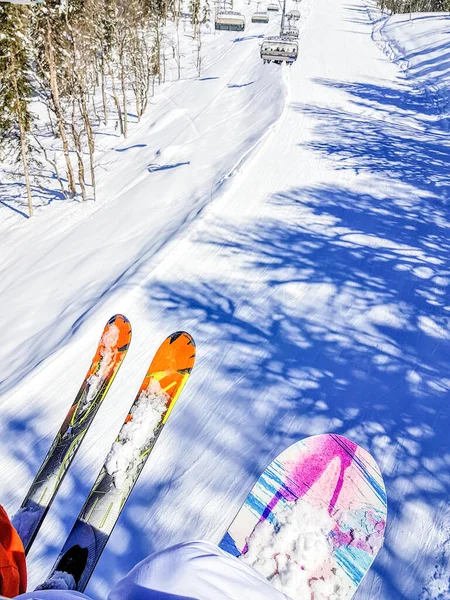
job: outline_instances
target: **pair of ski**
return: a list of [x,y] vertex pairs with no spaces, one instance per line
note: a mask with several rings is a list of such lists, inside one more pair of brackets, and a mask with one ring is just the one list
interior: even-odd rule
[[[195,360],[195,344],[190,334],[180,331],[167,337],[155,354],[131,408],[51,572],[41,589],[64,588],[84,590],[124,506],[192,370]],[[131,339],[131,324],[125,316],[115,314],[106,325],[90,367],[79,391],[18,512],[13,518],[13,523],[21,538],[27,554],[32,544],[69,467],[116,375],[126,355]]]

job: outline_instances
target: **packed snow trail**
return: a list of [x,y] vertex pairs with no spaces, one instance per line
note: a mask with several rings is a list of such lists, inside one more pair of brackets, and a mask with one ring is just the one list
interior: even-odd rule
[[[94,425],[42,533],[40,549],[36,548],[31,585],[45,572],[92,482],[80,481],[81,473],[95,474],[139,385],[147,361],[162,337],[174,329],[189,329],[197,341],[198,367],[157,446],[86,591],[98,598],[142,556],[182,540],[202,537],[218,542],[260,472],[273,456],[300,437],[332,431],[346,436],[367,449],[380,464],[388,494],[388,523],[386,543],[357,596],[358,600],[442,600],[448,596],[450,443],[449,436],[450,345],[448,287],[450,280],[448,197],[449,138],[433,125],[422,99],[371,39],[372,28],[362,0],[316,0],[299,42],[299,60],[288,72],[291,80],[289,102],[277,127],[235,177],[233,185],[159,264],[147,262],[148,277],[139,284],[111,291],[95,317],[86,318],[82,336],[39,369],[10,395],[2,419],[2,437],[16,440],[14,448],[3,447],[1,459],[10,464],[2,487],[24,486],[50,434],[49,417],[59,423],[69,383],[76,387],[85,369],[83,360],[105,317],[122,311],[132,322],[134,337],[126,361],[102,410],[103,421]],[[9,506],[20,504],[20,493],[9,491]]]

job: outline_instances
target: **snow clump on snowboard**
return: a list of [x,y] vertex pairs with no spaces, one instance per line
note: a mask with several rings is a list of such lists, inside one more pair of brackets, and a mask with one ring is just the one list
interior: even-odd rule
[[267,578],[275,588],[294,598],[307,598],[314,597],[314,600],[336,600],[341,597],[345,598],[350,590],[350,585],[332,571],[332,564],[329,560],[333,550],[332,540],[330,534],[335,527],[335,520],[324,510],[298,499],[295,503],[276,515],[275,525],[266,520],[259,522],[247,542],[247,551],[239,557]]

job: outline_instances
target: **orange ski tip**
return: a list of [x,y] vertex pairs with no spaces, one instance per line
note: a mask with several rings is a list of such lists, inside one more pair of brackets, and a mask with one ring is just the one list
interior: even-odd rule
[[190,344],[194,346],[195,348],[195,342],[193,338],[188,332],[182,330],[173,333],[168,336],[169,343],[171,344],[178,340],[182,335],[186,338],[185,342],[189,345]]
[[195,360],[195,343],[191,335],[185,331],[177,331],[166,337],[156,352],[144,378],[138,394],[149,388],[151,380],[157,381],[162,390],[166,392],[172,401],[177,398],[194,366]]
[[121,352],[128,348],[131,338],[131,325],[128,319],[122,315],[116,315],[109,320],[106,325],[102,336],[102,340],[107,338],[110,331],[112,327],[116,327],[118,336],[116,348],[118,352]]
[[114,315],[109,319],[108,324],[113,322],[116,320],[121,320],[125,323],[130,323],[130,322],[126,316],[119,313]]
[[124,341],[126,339],[130,340],[132,332],[131,325],[130,321],[125,316],[120,314],[117,314],[109,319],[105,327],[105,332],[114,324],[119,330],[119,340],[121,337]]

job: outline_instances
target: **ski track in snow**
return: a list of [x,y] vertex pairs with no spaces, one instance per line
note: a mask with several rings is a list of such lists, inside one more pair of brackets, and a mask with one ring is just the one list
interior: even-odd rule
[[[5,376],[1,407],[3,502],[10,513],[17,509],[83,378],[105,320],[118,311],[131,319],[133,337],[128,355],[66,479],[30,555],[30,588],[45,578],[120,427],[156,348],[169,332],[184,329],[191,332],[197,343],[197,365],[133,492],[87,590],[96,600],[145,554],[184,540],[203,538],[218,542],[262,469],[280,451],[303,436],[328,432],[343,434],[368,450],[380,464],[388,494],[388,523],[385,545],[357,594],[356,600],[443,600],[449,597],[449,532],[450,442],[449,435],[450,346],[449,141],[437,114],[399,68],[374,43],[365,0],[314,0],[301,32],[298,61],[290,70],[260,65],[253,25],[239,43],[230,33],[216,36],[216,52],[204,80],[171,84],[163,93],[168,97],[122,145],[126,157],[113,149],[101,192],[111,199],[94,207],[88,220],[71,211],[78,224],[67,228],[53,206],[35,222],[29,235],[36,243],[32,261],[25,254],[17,222],[1,242],[5,252],[1,294],[12,314],[5,327],[1,358]],[[414,69],[427,60],[426,50],[419,50]],[[164,195],[165,204],[152,206],[148,198]],[[271,125],[271,133],[241,162]],[[161,130],[159,120],[172,111],[172,117]],[[282,78],[289,86],[285,110]],[[145,154],[133,145],[147,143]]]

